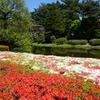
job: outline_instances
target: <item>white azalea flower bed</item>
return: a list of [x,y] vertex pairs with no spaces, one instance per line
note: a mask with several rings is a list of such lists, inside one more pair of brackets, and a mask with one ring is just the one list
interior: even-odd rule
[[9,60],[14,62],[17,63],[24,65],[32,69],[37,71],[41,71],[47,73],[53,73],[60,74],[68,76],[79,76],[84,77],[85,80],[90,79],[90,80],[99,84],[100,84],[100,59],[91,58],[87,58],[71,57],[67,57],[53,56],[47,55],[49,56],[42,55],[38,55],[27,53],[22,53],[6,52],[0,52],[0,60]]

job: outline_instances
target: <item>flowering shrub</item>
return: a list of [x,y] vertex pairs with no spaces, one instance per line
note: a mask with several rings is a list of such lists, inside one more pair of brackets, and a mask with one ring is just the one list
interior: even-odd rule
[[1,52],[0,54],[1,60],[9,60],[15,63],[19,64],[24,65],[34,70],[39,71],[46,73],[52,73],[59,74],[67,76],[73,76],[75,77],[80,76],[84,78],[86,80],[90,79],[91,81],[92,79],[93,83],[95,83],[100,85],[100,59],[89,58],[85,58],[71,57],[67,57],[51,56],[37,55],[24,53],[20,53],[6,52]]
[[6,46],[0,45],[0,50],[2,51],[7,50],[5,51],[9,51],[9,46]]
[[38,72],[30,70],[29,68],[22,65],[14,64],[10,63],[12,62],[4,61],[0,61],[0,100],[100,100],[100,85],[94,84],[90,81],[84,81],[82,77],[66,77],[59,74],[46,74],[42,72]]

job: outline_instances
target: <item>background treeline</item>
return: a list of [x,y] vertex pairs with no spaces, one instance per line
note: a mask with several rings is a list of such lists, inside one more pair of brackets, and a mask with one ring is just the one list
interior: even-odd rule
[[45,34],[43,35],[45,40],[45,44],[46,43],[54,42],[56,38],[57,39],[62,37],[68,39],[66,40],[73,39],[85,39],[89,41],[90,39],[99,38],[100,38],[100,1],[98,0],[81,0],[83,1],[77,0],[62,0],[59,2],[58,0],[56,3],[52,3],[44,4],[43,3],[38,7],[40,8],[35,9],[31,14],[32,18],[39,24],[43,26],[45,30]]
[[24,0],[0,0],[0,44],[3,45],[7,45],[11,48],[8,49],[15,51],[25,51],[30,52],[32,45],[32,43],[55,43],[58,39],[58,44],[59,42],[61,43],[67,40],[76,39],[84,39],[88,41],[91,39],[98,38],[100,38],[100,1],[98,0],[81,0],[83,1],[77,0],[64,0],[58,1],[55,3],[51,3],[43,4],[43,3],[39,6],[40,7],[36,9],[35,8],[33,12],[29,12],[29,11],[25,5],[25,4]]

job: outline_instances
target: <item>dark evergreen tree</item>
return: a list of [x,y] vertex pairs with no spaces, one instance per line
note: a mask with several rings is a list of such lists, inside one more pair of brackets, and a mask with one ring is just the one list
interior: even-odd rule
[[46,15],[48,11],[47,4],[41,3],[42,4],[38,7],[40,8],[34,9],[34,12],[31,12],[31,16],[33,20],[34,19],[36,22],[44,27],[45,27],[46,17]]
[[79,5],[80,7],[80,16],[83,18],[87,16],[95,16],[100,18],[100,0],[82,0],[82,3],[81,1]]
[[61,9],[60,8],[58,3],[54,4],[56,3],[51,3],[53,4],[48,4],[48,11],[46,15],[46,22],[45,27],[46,31],[46,35],[49,35],[49,40],[50,38],[50,36],[54,35],[56,38],[62,37],[65,35],[63,34],[65,30],[65,25],[63,17],[63,13]]
[[70,30],[69,39],[87,39],[89,41],[91,39],[98,38],[99,36],[100,29],[99,28],[99,21],[97,17],[91,16],[89,17],[84,18],[81,20],[75,20],[71,25]]
[[67,38],[69,33],[71,23],[75,20],[78,19],[79,19],[79,0],[60,0],[63,2],[61,7],[62,7],[64,15],[64,18],[66,23],[66,27],[65,31]]
[[59,37],[63,36],[65,34],[63,34],[65,30],[65,25],[63,17],[63,12],[61,8],[60,9],[60,4],[57,0],[57,3],[51,3],[53,4],[47,3],[49,4],[42,4],[38,9],[34,9],[36,10],[32,13],[32,18],[34,19],[45,28],[46,32],[45,36],[46,38],[46,42],[50,42],[50,37],[54,35],[54,36]]

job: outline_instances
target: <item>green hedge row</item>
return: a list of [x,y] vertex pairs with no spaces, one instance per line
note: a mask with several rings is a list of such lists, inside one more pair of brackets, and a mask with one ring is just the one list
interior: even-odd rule
[[[81,39],[83,40],[79,39],[81,40],[68,40],[67,42],[66,38],[63,37],[61,38],[56,39],[56,44],[59,44],[57,45],[61,44],[65,44],[68,43],[66,44],[77,45],[86,45],[88,42],[86,39]],[[90,46],[91,45],[95,46],[100,45],[100,39],[92,39],[89,41]]]
[[90,45],[91,45],[95,46],[100,45],[100,39],[92,39],[89,41]]
[[[86,45],[88,42],[87,40],[70,40],[66,42],[69,44],[74,45]],[[92,39],[89,41],[90,46],[91,45],[94,46],[100,45],[100,39]]]
[[89,42],[86,40],[70,40],[66,43],[73,45],[85,45]]

